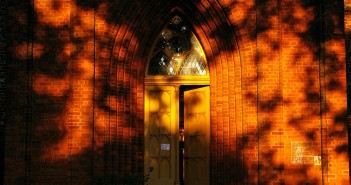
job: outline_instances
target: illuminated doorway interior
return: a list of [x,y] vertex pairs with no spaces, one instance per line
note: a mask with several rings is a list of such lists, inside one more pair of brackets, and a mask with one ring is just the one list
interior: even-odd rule
[[195,34],[191,30],[179,16],[175,16],[169,22],[162,31],[157,39],[146,69],[145,82],[144,106],[145,110],[144,120],[144,134],[145,138],[144,155],[144,166],[146,175],[151,167],[153,169],[149,181],[149,185],[165,185],[178,184],[193,185],[198,184],[209,185],[210,121],[210,107],[209,100],[210,96],[209,77],[209,73],[206,58],[201,45]]

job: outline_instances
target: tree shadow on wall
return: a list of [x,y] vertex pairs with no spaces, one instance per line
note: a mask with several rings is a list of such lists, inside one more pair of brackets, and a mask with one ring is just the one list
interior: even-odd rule
[[[135,104],[143,100],[136,100],[136,94],[144,89],[139,89],[137,76],[145,76],[131,65],[131,60],[143,60],[151,51],[148,38],[155,38],[173,7],[182,6],[186,12],[186,16],[200,18],[194,22],[198,25],[211,28],[208,37],[218,43],[218,51],[214,53],[214,57],[220,56],[220,52],[228,52],[228,56],[237,48],[235,35],[232,30],[243,26],[257,29],[248,29],[250,41],[255,42],[257,37],[263,40],[267,47],[267,52],[282,50],[282,45],[269,34],[279,30],[273,19],[280,13],[275,0],[265,0],[244,10],[244,18],[235,25],[230,25],[227,21],[233,10],[244,5],[235,1],[225,6],[217,3],[174,1],[87,1],[79,0],[72,4],[73,9],[69,9],[58,1],[34,2],[12,1],[8,3],[8,36],[9,62],[7,66],[7,98],[9,103],[6,114],[5,181],[16,184],[16,177],[19,184],[43,181],[61,184],[80,182],[88,185],[96,175],[116,173],[121,176],[126,173],[143,174],[143,117]],[[330,37],[319,31],[323,22],[323,32],[328,33],[342,33],[342,16],[332,20],[342,6],[342,1],[334,1],[330,4],[338,8],[327,10],[322,20],[319,2],[308,2],[300,0],[280,5],[285,12],[280,21],[283,30],[297,30],[289,36],[301,40],[296,46],[302,48],[292,51],[291,58],[288,62],[291,67],[301,68],[300,76],[294,76],[294,80],[301,82],[303,87],[299,92],[303,97],[297,102],[285,96],[278,90],[267,98],[261,98],[256,91],[248,91],[243,97],[258,103],[257,108],[258,112],[268,115],[278,114],[282,107],[289,107],[299,103],[302,107],[287,120],[287,125],[303,134],[304,142],[317,143],[321,137],[319,129],[302,124],[320,117],[331,116],[333,124],[327,126],[329,130],[325,137],[343,139],[349,130],[346,118],[349,114],[346,109],[334,110],[335,102],[325,98],[327,94],[338,94],[345,90],[345,82],[338,75],[346,70],[337,50],[328,50],[329,43],[341,41],[342,38]],[[249,181],[248,177],[256,176],[261,184],[268,184],[272,182],[287,183],[282,180],[284,174],[294,174],[299,180],[296,184],[309,183],[316,184],[321,181],[307,175],[312,165],[289,166],[275,160],[281,150],[281,145],[271,148],[269,137],[278,124],[275,117],[258,117],[259,133],[248,133],[236,137],[237,149],[228,155],[219,156],[211,164],[214,184],[240,184]],[[260,148],[259,161],[255,164],[248,164],[246,156],[251,143],[258,143]],[[110,44],[118,46],[118,51],[110,51],[106,60],[97,60],[95,54],[97,46],[102,50]],[[339,143],[335,149],[336,154],[349,156],[348,143]],[[117,30],[108,33],[98,32],[98,23],[109,25]],[[267,74],[258,73],[258,81],[253,80],[251,85],[261,86]],[[265,63],[265,51],[261,51],[257,57],[257,64],[269,64],[275,61]],[[133,48],[136,41],[146,49],[135,55]],[[300,65],[306,56],[310,57],[313,67]],[[99,45],[97,38],[103,40],[110,37],[116,42]],[[299,16],[298,12],[314,15],[313,20]],[[324,67],[324,71],[315,71],[320,62]],[[65,19],[65,11],[72,11],[69,19]],[[125,40],[115,40],[117,35]],[[322,87],[322,92],[318,89],[310,87]],[[121,83],[128,80],[128,85]]]

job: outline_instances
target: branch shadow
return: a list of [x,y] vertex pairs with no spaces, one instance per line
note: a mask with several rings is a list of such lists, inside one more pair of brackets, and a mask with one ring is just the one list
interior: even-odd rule
[[[241,4],[235,1],[224,7],[217,2],[209,5],[201,2],[170,1],[165,3],[158,1],[146,1],[78,0],[72,4],[79,12],[72,13],[70,21],[61,24],[42,21],[37,7],[27,2],[16,0],[8,2],[8,50],[10,62],[7,66],[7,95],[8,109],[6,113],[6,137],[5,152],[12,152],[11,144],[17,143],[26,149],[17,149],[19,154],[5,153],[4,157],[18,168],[19,176],[16,183],[14,172],[5,172],[5,181],[19,184],[25,182],[40,183],[34,177],[57,175],[56,180],[67,176],[67,168],[71,173],[67,179],[57,183],[77,182],[88,183],[97,175],[115,173],[122,176],[126,173],[143,174],[143,149],[139,147],[143,144],[143,119],[139,110],[135,108],[137,92],[130,88],[138,81],[137,76],[144,76],[131,66],[131,60],[142,60],[144,53],[150,53],[153,48],[146,48],[142,54],[135,54],[129,48],[133,42],[145,43],[145,35],[151,38],[155,37],[157,31],[162,29],[161,20],[176,7],[180,7],[187,13],[186,17],[198,25],[211,28],[208,37],[216,41],[218,51],[214,53],[214,58],[221,58],[221,52],[229,56],[237,47],[237,36],[233,30],[241,26],[256,27],[249,31],[250,41],[255,42],[258,36],[267,44],[267,51],[258,51],[257,65],[273,64],[275,59],[264,52],[281,52],[283,48],[277,39],[270,37],[269,32],[276,30],[275,19],[280,12],[274,0],[264,0],[249,8],[240,24],[234,25],[227,22],[230,12]],[[244,96],[247,100],[258,101],[257,112],[267,115],[278,113],[283,106],[302,105],[287,121],[287,125],[302,134],[305,142],[317,143],[322,136],[319,129],[307,125],[311,120],[328,115],[333,118],[327,137],[338,139],[350,138],[350,127],[346,118],[350,115],[348,107],[336,111],[332,108],[338,104],[326,98],[326,94],[344,93],[346,82],[340,77],[346,70],[338,48],[333,50],[328,48],[329,44],[343,39],[336,36],[328,36],[324,33],[343,34],[343,19],[339,12],[343,7],[342,1],[332,1],[328,6],[337,7],[326,11],[322,21],[320,16],[322,6],[317,2],[299,0],[282,5],[285,11],[281,18],[282,30],[295,30],[294,38],[298,38],[303,49],[294,50],[288,65],[303,69],[302,75],[294,78],[302,84],[299,92],[303,97],[297,102],[292,98],[282,96],[281,92],[275,90],[271,97],[264,99],[256,92],[247,92]],[[312,167],[308,165],[293,167],[275,161],[281,146],[278,142],[277,148],[261,148],[257,167],[248,163],[241,155],[250,148],[249,144],[260,142],[262,147],[269,146],[268,140],[272,132],[276,132],[277,122],[275,117],[259,117],[259,133],[249,133],[235,139],[239,141],[236,151],[213,162],[212,166],[218,167],[219,172],[211,171],[213,184],[245,183],[254,172],[262,185],[277,182],[281,184],[290,183],[282,179],[282,174],[295,174],[299,179],[295,184],[318,184],[320,180],[307,174]],[[111,56],[107,61],[97,60],[95,43],[111,35],[116,36],[111,33],[99,33],[93,28],[85,28],[84,13],[93,11],[93,20],[101,19],[106,24],[116,29],[127,26],[130,21],[135,26],[145,27],[145,30],[134,30],[131,26],[132,33],[123,33],[125,40],[110,44],[120,46],[117,55],[122,58]],[[337,154],[350,156],[349,143],[338,143],[334,150]],[[52,1],[47,11],[61,10],[63,5],[58,1]],[[57,144],[64,140],[74,140],[65,148],[59,148]],[[135,11],[145,9],[156,19],[142,18],[146,13]],[[80,120],[81,125],[65,125],[68,120]],[[40,158],[50,146],[54,146],[49,152],[51,158]],[[309,65],[300,65],[311,54]],[[253,15],[258,15],[260,20],[254,26]],[[312,17],[300,17],[297,12],[304,12]],[[260,85],[256,79],[252,79],[249,85]],[[264,79],[266,74],[258,73],[258,80]],[[73,34],[75,28],[83,29],[77,35]],[[322,65],[326,71],[316,70],[318,65]],[[161,10],[152,9],[151,5],[165,8]],[[127,79],[127,84],[119,84],[120,79]],[[129,34],[134,34],[137,41],[131,40]],[[76,135],[74,129],[85,131]],[[106,10],[103,15],[94,14]],[[25,162],[15,162],[24,158]],[[29,169],[37,169],[36,173]],[[251,169],[259,169],[252,173]],[[323,27],[323,32],[318,30]]]

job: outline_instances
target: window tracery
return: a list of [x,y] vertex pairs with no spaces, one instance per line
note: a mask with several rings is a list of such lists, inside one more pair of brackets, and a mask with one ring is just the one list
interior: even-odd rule
[[153,51],[150,62],[149,61],[148,75],[157,75],[174,76],[178,75],[189,76],[203,76],[207,74],[206,67],[206,59],[202,48],[200,43],[193,32],[191,30],[179,16],[175,16],[167,25],[162,31],[158,39]]

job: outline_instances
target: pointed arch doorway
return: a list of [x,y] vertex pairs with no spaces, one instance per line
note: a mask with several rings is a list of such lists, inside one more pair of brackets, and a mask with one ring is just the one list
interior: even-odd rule
[[169,185],[173,184],[196,185],[209,185],[210,177],[210,106],[209,102],[210,94],[210,82],[208,66],[204,52],[200,43],[196,36],[179,16],[174,16],[163,29],[158,38],[147,65],[145,77],[144,108],[144,172],[146,175],[151,167],[152,170],[148,184],[153,185]]

